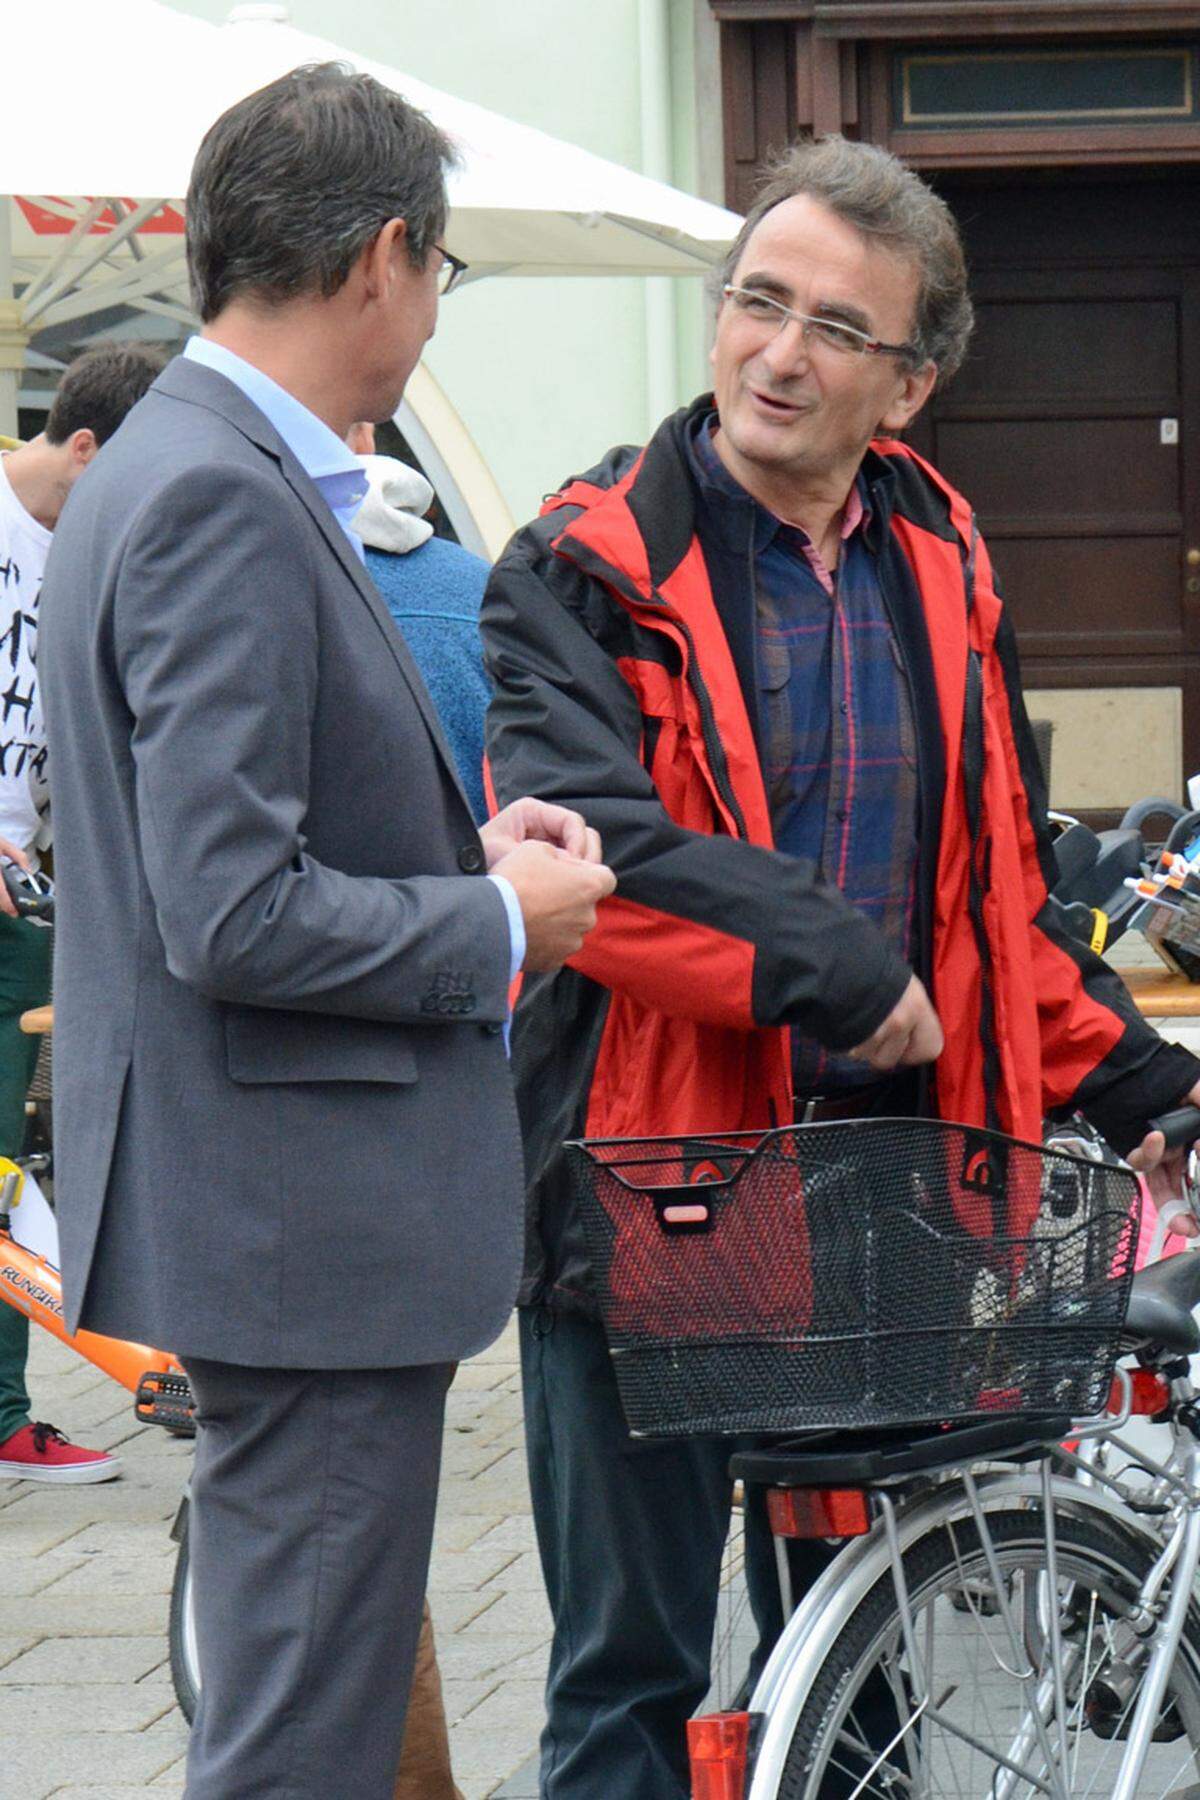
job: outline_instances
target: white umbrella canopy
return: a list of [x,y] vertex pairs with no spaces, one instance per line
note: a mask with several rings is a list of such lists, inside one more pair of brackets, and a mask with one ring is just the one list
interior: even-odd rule
[[[151,0],[40,0],[37,6],[4,7],[0,20],[0,194],[52,198],[79,218],[81,196],[124,196],[127,211],[140,202],[177,200],[184,194],[195,150],[205,129],[230,103],[304,62],[339,60],[366,71],[428,113],[457,145],[463,166],[451,176],[449,246],[480,274],[692,274],[717,262],[741,221],[727,211],[429,86],[395,69],[290,27],[283,5],[242,5],[222,27],[181,14]],[[45,254],[48,241],[22,214],[13,248],[25,262]],[[166,272],[173,233],[135,234]],[[53,97],[32,76],[50,44],[57,48]]]

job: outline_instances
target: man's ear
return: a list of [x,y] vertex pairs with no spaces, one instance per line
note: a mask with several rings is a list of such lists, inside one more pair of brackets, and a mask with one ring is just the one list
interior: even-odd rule
[[932,362],[928,362],[918,369],[904,374],[893,399],[879,421],[878,431],[897,432],[903,431],[925,404],[936,382],[937,366]]
[[361,263],[365,298],[377,300],[386,297],[390,287],[393,271],[402,255],[407,260],[407,222],[399,217],[387,221],[373,239],[365,246],[361,256]]
[[68,441],[68,447],[72,463],[82,470],[95,456],[100,446],[91,428],[82,428],[72,433]]

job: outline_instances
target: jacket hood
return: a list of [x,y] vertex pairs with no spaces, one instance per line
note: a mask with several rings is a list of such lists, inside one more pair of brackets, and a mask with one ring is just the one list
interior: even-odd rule
[[358,458],[368,479],[367,494],[351,525],[368,548],[403,555],[423,545],[433,534],[433,525],[423,516],[434,501],[434,489],[422,474],[394,458],[380,455],[369,455]]

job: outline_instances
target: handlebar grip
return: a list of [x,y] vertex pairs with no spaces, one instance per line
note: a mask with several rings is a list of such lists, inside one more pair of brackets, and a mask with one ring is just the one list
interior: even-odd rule
[[55,904],[53,891],[49,883],[37,876],[28,876],[16,865],[6,863],[0,866],[0,875],[20,917],[47,924],[54,918]]
[[1148,1130],[1163,1132],[1167,1150],[1187,1148],[1200,1139],[1200,1108],[1188,1105],[1171,1111],[1149,1121]]

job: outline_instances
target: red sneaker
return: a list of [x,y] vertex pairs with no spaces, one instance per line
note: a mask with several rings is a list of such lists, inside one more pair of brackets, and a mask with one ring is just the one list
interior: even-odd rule
[[99,1483],[113,1478],[120,1474],[120,1458],[109,1453],[87,1449],[71,1444],[61,1431],[46,1422],[35,1422],[21,1428],[0,1444],[0,1477],[63,1484]]

